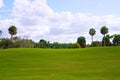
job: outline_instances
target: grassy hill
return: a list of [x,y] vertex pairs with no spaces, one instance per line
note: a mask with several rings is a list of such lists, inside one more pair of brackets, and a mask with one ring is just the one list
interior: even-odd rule
[[94,48],[76,49],[12,49],[0,50],[0,80],[120,80],[120,47],[97,47],[99,48]]

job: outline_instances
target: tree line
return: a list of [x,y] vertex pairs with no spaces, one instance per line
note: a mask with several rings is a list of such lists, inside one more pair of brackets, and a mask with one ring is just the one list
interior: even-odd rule
[[[13,48],[81,48],[79,47],[84,48],[88,46],[90,47],[103,46],[119,46],[120,44],[120,34],[116,34],[110,35],[108,34],[109,30],[106,26],[101,27],[100,32],[103,36],[102,40],[100,41],[94,41],[94,38],[93,40],[95,33],[96,35],[96,30],[93,28],[92,27],[89,31],[89,33],[91,37],[91,44],[88,44],[87,46],[86,42],[86,38],[83,36],[78,37],[77,41],[75,42],[77,43],[61,43],[55,42],[51,43],[48,41],[44,39],[42,39],[38,42],[35,42],[31,39],[19,38],[21,37],[15,36],[15,37],[13,36],[17,34],[17,27],[13,25],[9,27],[8,30],[8,31],[11,36],[10,40],[9,38],[2,38],[1,36],[3,32],[2,31],[1,29],[0,32],[0,49]],[[111,41],[112,39],[112,43]]]
[[[102,41],[93,41],[93,37],[96,33],[96,30],[93,28],[92,27],[89,31],[90,36],[91,34],[91,45],[88,45],[92,47],[99,46],[119,46],[120,44],[120,34],[116,34],[110,35],[108,34],[109,30],[106,26],[102,26],[104,27],[101,27],[100,32],[103,36]],[[83,49],[84,48],[86,47],[86,41],[85,37],[81,36],[77,38],[79,39],[77,41]],[[112,39],[112,43],[111,41]]]

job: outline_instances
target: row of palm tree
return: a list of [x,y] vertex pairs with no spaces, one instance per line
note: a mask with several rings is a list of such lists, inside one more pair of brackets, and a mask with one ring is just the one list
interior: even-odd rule
[[[108,32],[108,28],[105,26],[104,26],[100,29],[100,33],[104,36],[103,37],[102,43],[104,47],[105,46],[107,42],[109,45],[110,40],[109,42],[110,38],[114,37],[112,36],[106,35]],[[16,26],[13,26],[13,25],[8,28],[9,33],[11,36],[11,40],[13,40],[13,35],[16,35],[17,34],[17,30]],[[84,37],[82,36],[78,38],[77,42],[83,47],[87,46],[86,45],[86,41]],[[93,43],[93,37],[96,33],[96,30],[93,28],[92,27],[89,31],[90,36],[91,34],[91,41],[92,39],[91,44],[91,46],[93,46],[92,42]],[[112,41],[115,43],[116,40],[120,40],[119,39],[119,35],[118,35],[116,36],[115,37],[115,41]],[[2,34],[2,33],[1,29],[0,32],[0,38]],[[117,42],[116,44],[118,44],[118,41]]]
[[[100,30],[101,33],[104,37],[103,36],[104,41],[103,39],[104,43],[103,46],[105,46],[105,38],[106,34],[108,33],[108,28],[105,26],[103,26]],[[89,33],[92,37],[92,42],[90,43],[93,43],[93,37],[96,33],[96,30],[93,28],[92,27],[89,31]]]

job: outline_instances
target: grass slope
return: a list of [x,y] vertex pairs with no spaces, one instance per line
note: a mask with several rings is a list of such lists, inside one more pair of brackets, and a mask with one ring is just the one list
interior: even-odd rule
[[12,49],[0,50],[0,80],[120,80],[120,47],[103,47],[99,48],[94,48],[76,49]]

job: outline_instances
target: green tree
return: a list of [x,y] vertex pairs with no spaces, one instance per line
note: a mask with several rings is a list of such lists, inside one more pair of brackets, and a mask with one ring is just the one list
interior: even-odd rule
[[14,48],[15,45],[14,44],[12,41],[12,40],[4,38],[1,40],[1,42],[0,47],[4,49],[9,48]]
[[82,36],[78,37],[77,42],[78,44],[79,42],[79,45],[83,48],[87,47],[86,46],[86,41],[85,37]]
[[102,33],[104,37],[102,38],[104,38],[104,42],[103,46],[105,46],[105,34],[109,33],[108,32],[108,28],[105,26],[103,26],[100,31],[101,33],[101,35]]
[[120,45],[120,34],[115,34],[113,40],[113,45],[117,46]]
[[92,44],[94,47],[97,47],[102,45],[103,44],[99,41],[93,41]]
[[[96,30],[93,28],[92,27],[89,31],[89,33],[92,37],[92,41],[91,44],[93,41],[93,36],[96,34]],[[92,46],[93,46],[93,45],[92,44]]]
[[14,43],[16,43],[16,47],[29,48],[34,48],[36,46],[34,41],[33,41],[30,39],[20,39],[22,40],[18,40]]
[[[111,46],[111,43],[110,39],[114,37],[113,36],[107,35],[104,37],[103,36],[102,43],[102,47],[104,44],[105,43],[106,46]],[[104,41],[105,41],[106,42],[104,42]]]
[[39,48],[40,46],[40,44],[38,43],[34,43],[34,48]]
[[11,40],[13,40],[13,35],[16,35],[17,33],[17,28],[16,27],[12,25],[13,26],[10,26],[8,30],[10,35],[11,35]]
[[80,45],[77,43],[73,43],[72,46],[72,48],[80,48]]
[[42,38],[39,42],[40,46],[40,48],[46,48],[47,46],[47,41],[43,39]]

